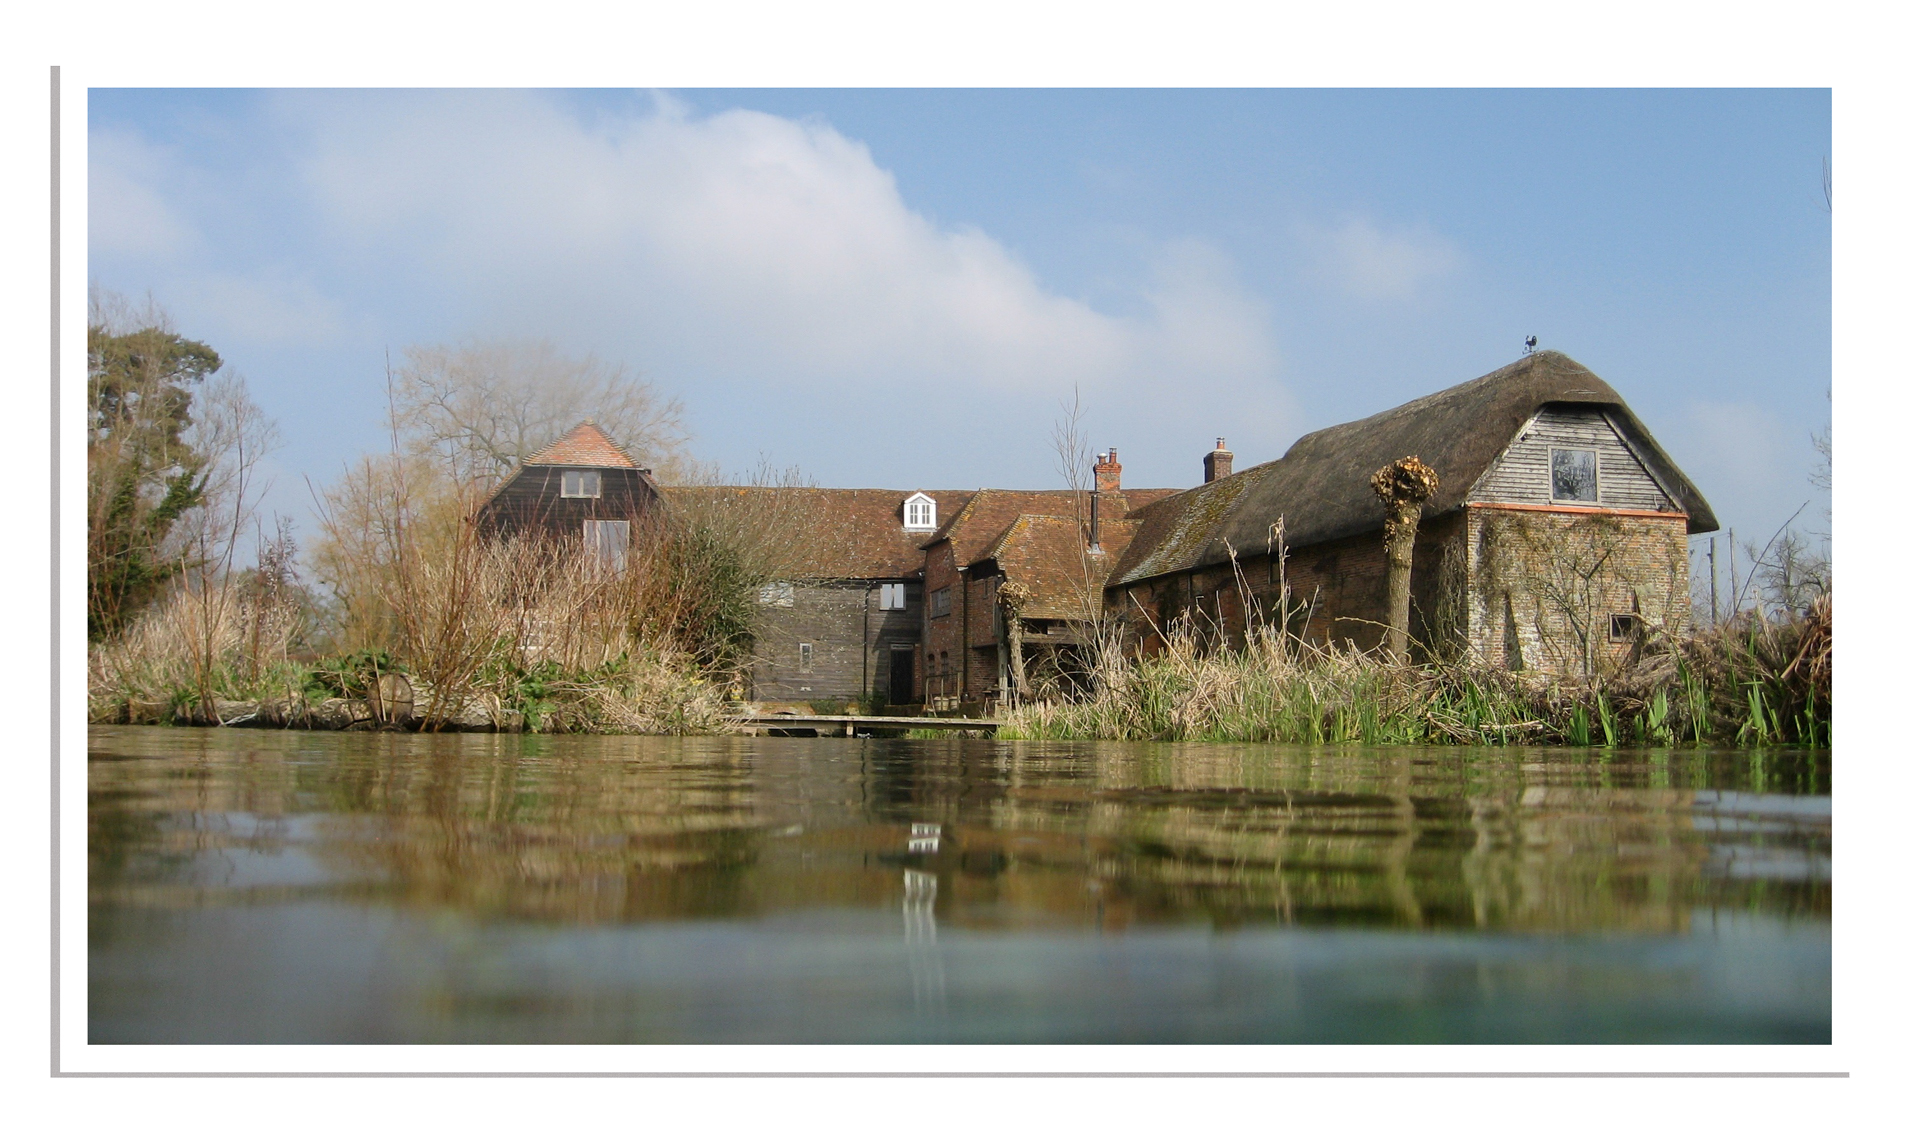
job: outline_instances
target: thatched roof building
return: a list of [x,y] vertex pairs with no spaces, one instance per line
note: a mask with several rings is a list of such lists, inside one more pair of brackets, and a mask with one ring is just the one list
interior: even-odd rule
[[1649,475],[1688,518],[1688,532],[1714,531],[1719,526],[1705,499],[1611,386],[1566,354],[1543,350],[1484,376],[1366,418],[1306,434],[1280,458],[1176,495],[1133,513],[1141,528],[1112,578],[1121,585],[1226,562],[1230,546],[1240,557],[1268,552],[1275,520],[1284,517],[1286,544],[1299,548],[1380,530],[1383,508],[1369,486],[1370,474],[1387,463],[1414,454],[1439,473],[1440,489],[1425,505],[1428,520],[1463,509],[1483,477],[1527,423],[1543,409],[1556,405],[1600,408]]

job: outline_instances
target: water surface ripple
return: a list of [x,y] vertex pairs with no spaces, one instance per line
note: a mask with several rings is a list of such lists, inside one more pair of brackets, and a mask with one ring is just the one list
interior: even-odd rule
[[1010,743],[979,740],[450,736],[95,727],[89,731],[90,1039],[95,1042],[1303,1042],[1830,1042],[1830,763],[1825,753]]

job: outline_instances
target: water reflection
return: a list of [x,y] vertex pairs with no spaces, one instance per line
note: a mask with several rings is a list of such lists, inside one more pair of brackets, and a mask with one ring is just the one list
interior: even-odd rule
[[[96,1025],[104,1037],[163,1042],[187,1033],[213,1041],[613,1041],[624,1039],[1079,1041],[1112,1033],[1162,1041],[1398,1041],[1432,1032],[1534,1042],[1545,987],[1556,1024],[1620,1041],[1825,1040],[1831,892],[1829,762],[1825,754],[1018,744],[970,740],[422,736],[96,727],[89,734],[90,937]],[[281,1004],[288,971],[325,970],[333,997]],[[1404,1013],[1451,995],[1456,1013],[1409,1030]],[[1584,967],[1551,942],[1514,951],[1517,939],[1596,942]],[[1336,979],[1303,971],[1385,964]],[[1342,998],[1338,1026],[1313,1003]],[[1656,951],[1622,960],[1621,939]]]
[[1539,751],[1319,750],[1239,747],[737,739],[686,741],[485,736],[331,736],[148,729],[95,729],[90,785],[90,862],[95,903],[154,905],[273,901],[314,889],[494,917],[585,923],[763,915],[780,909],[892,905],[903,868],[945,890],[942,919],[968,926],[1050,923],[1112,930],[1163,922],[1330,924],[1430,928],[1686,932],[1694,909],[1710,905],[1822,919],[1830,915],[1830,806],[1825,795],[1788,793],[1802,784],[1824,789],[1825,767],[1805,754],[1777,753],[1771,792],[1750,793],[1746,754],[1597,755]]

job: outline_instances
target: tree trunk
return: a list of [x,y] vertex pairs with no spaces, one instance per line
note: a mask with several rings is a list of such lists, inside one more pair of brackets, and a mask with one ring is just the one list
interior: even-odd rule
[[1016,702],[1026,699],[1029,693],[1024,666],[1023,631],[1017,611],[1009,611],[1006,620],[1006,631],[1009,653],[1010,667],[1014,684],[1014,694]]
[[1371,485],[1386,505],[1385,544],[1388,565],[1386,595],[1387,650],[1395,660],[1404,664],[1408,659],[1408,632],[1410,613],[1410,589],[1413,554],[1421,507],[1439,487],[1438,475],[1414,455],[1381,467],[1371,478]]
[[1398,661],[1405,662],[1408,658],[1408,635],[1410,616],[1410,588],[1414,545],[1418,528],[1420,504],[1396,503],[1386,523],[1388,652]]

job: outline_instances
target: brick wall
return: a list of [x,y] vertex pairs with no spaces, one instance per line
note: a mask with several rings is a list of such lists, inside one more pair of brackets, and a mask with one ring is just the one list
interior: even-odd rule
[[[1570,673],[1605,672],[1630,659],[1649,633],[1684,634],[1691,614],[1685,517],[1562,512],[1474,506],[1467,513],[1468,568],[1466,644],[1471,658],[1503,667]],[[1616,634],[1610,621],[1616,614],[1630,619],[1630,633]]]

